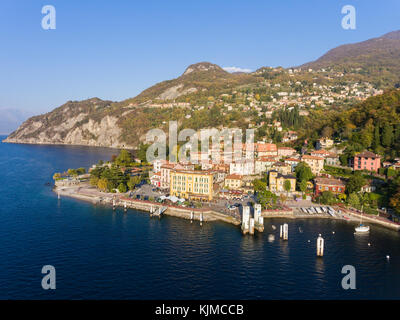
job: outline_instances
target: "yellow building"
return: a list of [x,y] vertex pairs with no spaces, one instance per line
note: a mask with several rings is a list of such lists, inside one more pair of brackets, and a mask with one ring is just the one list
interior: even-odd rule
[[288,175],[284,175],[276,171],[270,171],[269,174],[269,187],[270,191],[277,192],[287,192],[287,190],[285,190],[285,182],[287,179],[290,183],[291,188],[290,188],[289,192],[293,192],[295,191],[296,183],[296,179],[294,176]]
[[240,175],[234,174],[230,174],[232,175],[228,175],[225,179],[225,187],[228,187],[226,188],[237,190],[241,188],[243,184],[242,176]]
[[170,194],[178,197],[182,197],[189,200],[206,200],[210,201],[213,197],[213,174],[209,171],[176,170],[172,170],[170,173]]

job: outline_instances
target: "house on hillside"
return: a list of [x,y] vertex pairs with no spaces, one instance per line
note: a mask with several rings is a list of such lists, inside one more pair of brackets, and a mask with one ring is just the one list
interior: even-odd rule
[[378,170],[381,166],[381,157],[378,155],[372,152],[368,151],[364,151],[360,153],[355,155],[351,160],[351,165],[353,168],[353,170],[366,170],[371,171],[378,172]]

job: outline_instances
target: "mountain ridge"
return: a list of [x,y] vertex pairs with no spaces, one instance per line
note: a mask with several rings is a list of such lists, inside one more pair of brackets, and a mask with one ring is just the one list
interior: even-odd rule
[[[8,136],[4,142],[50,144],[71,144],[120,148],[125,147],[136,147],[148,129],[162,126],[174,117],[181,123],[197,124],[184,119],[204,117],[210,105],[218,105],[214,98],[224,95],[230,96],[239,91],[264,90],[267,81],[275,85],[293,80],[310,83],[317,81],[335,81],[327,77],[315,81],[315,74],[310,74],[300,69],[329,67],[345,74],[341,81],[348,78],[358,80],[374,81],[385,88],[400,82],[400,31],[393,31],[382,36],[353,44],[348,44],[333,48],[316,60],[302,65],[295,76],[287,74],[288,69],[280,68],[262,67],[251,73],[229,73],[219,66],[209,62],[200,62],[188,66],[179,77],[158,83],[146,89],[136,96],[117,102],[93,98],[81,101],[70,101],[45,114],[32,117],[27,120],[15,131]],[[207,107],[202,111],[192,109],[195,105]],[[226,116],[227,121],[232,117]]]

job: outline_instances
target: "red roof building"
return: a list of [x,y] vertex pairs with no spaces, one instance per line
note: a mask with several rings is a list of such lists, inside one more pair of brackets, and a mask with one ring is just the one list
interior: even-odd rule
[[326,178],[319,177],[314,179],[315,185],[315,190],[314,192],[317,197],[320,194],[325,191],[329,191],[336,194],[340,193],[344,193],[346,188],[344,182],[338,179]]

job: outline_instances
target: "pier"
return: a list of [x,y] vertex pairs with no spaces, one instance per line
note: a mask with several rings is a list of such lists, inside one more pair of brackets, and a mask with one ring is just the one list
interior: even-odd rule
[[243,206],[242,209],[242,221],[241,230],[243,234],[245,234],[249,233],[250,235],[254,235],[255,231],[262,232],[264,231],[264,219],[261,214],[261,204],[255,204],[253,210],[253,218],[251,215],[251,210],[250,206]]

